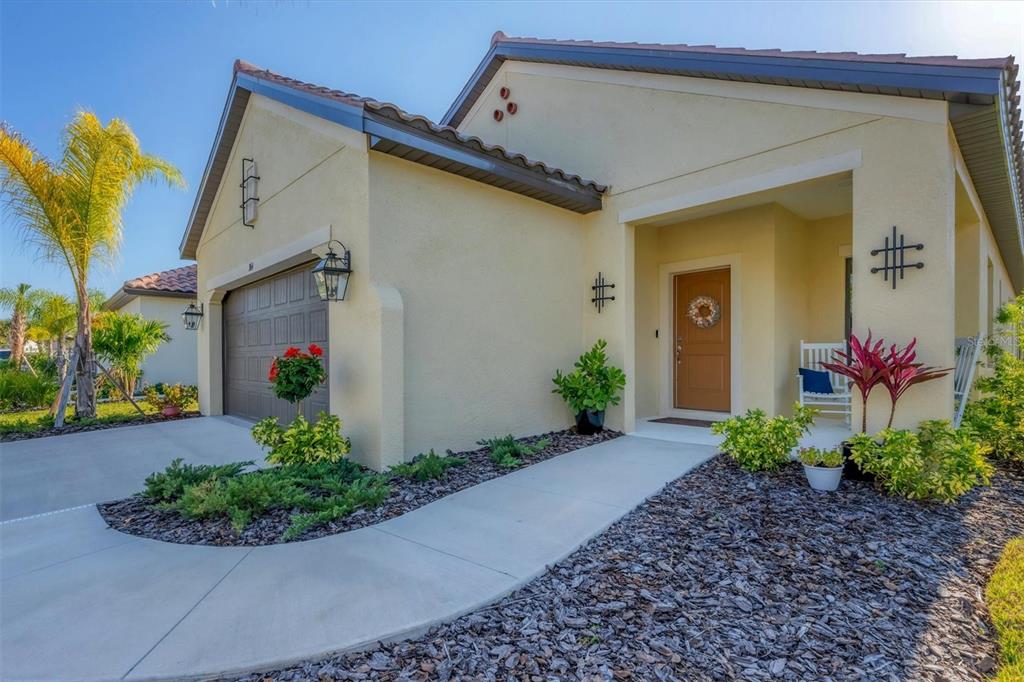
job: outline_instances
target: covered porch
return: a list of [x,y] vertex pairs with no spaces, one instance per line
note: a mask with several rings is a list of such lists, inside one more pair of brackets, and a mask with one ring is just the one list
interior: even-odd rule
[[[842,345],[851,330],[853,297],[853,255],[852,172],[843,172],[762,192],[747,194],[654,219],[634,227],[634,326],[636,431],[665,432],[668,425],[648,421],[660,418],[715,420],[757,407],[770,414],[789,414],[800,396],[799,368],[810,363],[801,357],[801,342]],[[822,415],[827,427],[847,434],[848,408],[839,400]],[[836,393],[846,392],[846,386],[836,386]]]

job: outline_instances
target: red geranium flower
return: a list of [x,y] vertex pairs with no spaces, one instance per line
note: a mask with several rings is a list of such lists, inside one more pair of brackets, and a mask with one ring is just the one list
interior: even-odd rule
[[276,357],[272,362],[269,372],[268,378],[270,382],[275,382],[277,378],[278,374],[278,370]]
[[323,351],[318,345],[314,344],[310,344],[308,348],[309,352],[314,356],[319,357],[323,355]]
[[300,352],[298,348],[294,347],[290,347],[285,351],[284,356],[286,358],[291,358],[299,356]]

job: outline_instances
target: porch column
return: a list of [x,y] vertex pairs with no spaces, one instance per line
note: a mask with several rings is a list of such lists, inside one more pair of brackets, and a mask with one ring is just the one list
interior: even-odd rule
[[[890,344],[904,345],[917,337],[918,360],[928,365],[951,368],[954,364],[955,285],[955,171],[945,126],[890,119],[876,123],[862,150],[862,166],[854,171],[853,194],[853,233],[852,312],[854,333],[863,338],[870,331]],[[897,405],[894,428],[914,428],[924,419],[951,419],[953,410],[953,373],[943,378],[911,388]],[[902,279],[896,271],[896,287],[892,286],[893,272],[884,280],[882,272],[872,273],[871,268],[884,266],[882,255],[872,256],[870,251],[883,248],[886,236],[891,240],[893,225],[909,244],[923,243],[923,250],[906,250],[906,263],[924,262],[923,269],[907,268]],[[873,433],[885,426],[890,408],[888,393],[881,387],[875,389],[868,407],[868,433]],[[858,432],[861,421],[859,394],[855,390],[853,428]]]

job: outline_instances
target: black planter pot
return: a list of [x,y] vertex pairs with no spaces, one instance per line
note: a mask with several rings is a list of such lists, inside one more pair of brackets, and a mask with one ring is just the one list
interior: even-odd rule
[[843,442],[842,447],[844,461],[843,478],[849,480],[868,482],[873,482],[876,475],[862,470],[859,466],[851,457],[852,452],[848,442]]
[[584,435],[591,435],[602,431],[604,422],[605,410],[595,411],[583,410],[575,416],[577,433]]

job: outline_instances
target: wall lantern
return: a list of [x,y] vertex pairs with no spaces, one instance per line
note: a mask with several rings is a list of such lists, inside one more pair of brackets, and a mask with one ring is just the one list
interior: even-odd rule
[[197,308],[196,303],[190,303],[182,313],[182,320],[187,330],[194,331],[198,329],[201,320],[204,314],[202,302]]
[[[320,299],[324,301],[343,301],[346,295],[349,278],[352,271],[350,251],[340,242],[332,239],[328,244],[328,251],[325,257],[317,263],[312,272]],[[343,255],[336,254],[330,245],[337,242]]]

